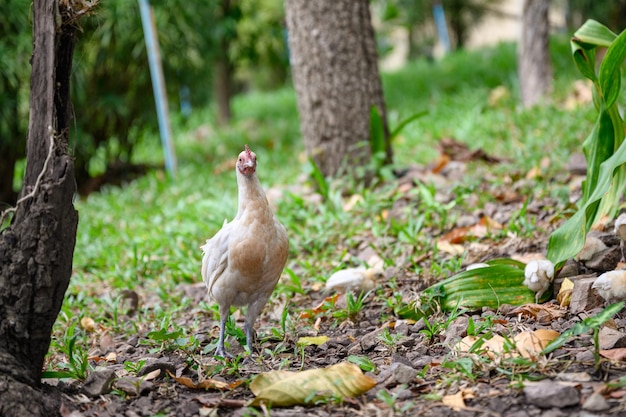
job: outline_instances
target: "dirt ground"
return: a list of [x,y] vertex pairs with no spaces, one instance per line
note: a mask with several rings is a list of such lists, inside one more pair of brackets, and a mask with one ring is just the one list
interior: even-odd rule
[[[213,315],[197,306],[206,295],[204,284],[179,286],[180,293],[197,301],[180,314],[189,322],[200,321],[196,336],[201,347],[192,353],[174,349],[156,349],[145,341],[146,335],[141,333],[132,337],[117,335],[102,343],[91,353],[97,368],[85,382],[47,381],[62,389],[64,404],[63,415],[77,417],[134,416],[233,416],[256,415],[289,416],[380,416],[403,415],[440,416],[626,416],[626,380],[610,386],[626,375],[623,359],[611,360],[603,356],[599,368],[594,363],[594,344],[590,331],[574,337],[561,348],[545,356],[532,357],[530,361],[499,357],[485,358],[476,353],[459,353],[455,347],[460,339],[467,336],[469,324],[489,323],[493,333],[504,335],[526,330],[551,329],[560,333],[603,310],[601,306],[574,312],[552,300],[543,306],[542,315],[532,310],[516,312],[506,306],[497,311],[489,309],[459,315],[433,334],[428,333],[430,323],[444,323],[449,316],[435,313],[429,321],[400,319],[385,301],[385,297],[367,297],[362,311],[353,319],[338,320],[329,313],[321,313],[316,317],[293,317],[282,338],[271,330],[280,326],[280,311],[285,300],[277,299],[267,307],[257,323],[257,353],[245,360],[227,363],[213,358],[210,344],[216,341],[218,326]],[[254,398],[248,381],[259,373],[281,369],[295,371],[325,367],[343,362],[354,356],[369,358],[376,370],[366,373],[376,381],[376,386],[360,396],[339,401],[320,401],[317,405],[305,406],[251,408],[246,404]],[[537,233],[529,239],[511,235],[494,243],[488,237],[466,245],[467,253],[464,264],[502,257],[525,257],[545,253],[549,234],[556,226],[551,222],[557,202],[548,196],[531,200],[525,210],[536,217]],[[491,191],[502,194],[501,203],[467,214],[464,219],[488,216],[503,224],[522,208],[525,198],[518,198],[518,191],[529,185],[524,177]],[[399,291],[408,302],[429,284],[400,263],[387,269],[377,288],[390,298]],[[317,287],[304,295],[294,295],[289,301],[292,311],[312,311],[331,294]],[[602,335],[603,348],[614,352],[626,343],[626,316],[620,313],[605,326],[617,334],[611,342]],[[599,237],[608,243],[608,249],[594,265],[611,263],[619,243],[612,234],[610,223]],[[300,337],[328,335],[327,343],[300,348],[296,343]],[[423,171],[418,170],[402,173],[398,186],[419,181]],[[570,268],[570,275],[599,274],[602,270],[593,270],[581,262]],[[229,389],[203,389],[201,381],[209,379],[230,384]],[[364,244],[350,250],[357,258],[372,244],[363,236]],[[233,354],[243,351],[238,342],[231,336],[227,341]],[[138,372],[125,368],[124,362],[144,363]],[[113,381],[112,390],[97,387],[103,380]],[[561,180],[574,185],[578,178],[569,174]],[[455,174],[443,172],[442,179],[452,181]],[[461,359],[471,358],[470,368],[463,368]],[[339,307],[346,299],[340,297],[334,304]],[[237,314],[239,328],[242,324],[241,314]],[[120,320],[134,320],[130,315]]]

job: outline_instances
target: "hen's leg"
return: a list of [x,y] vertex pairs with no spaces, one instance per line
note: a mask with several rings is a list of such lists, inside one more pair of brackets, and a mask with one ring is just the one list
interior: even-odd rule
[[220,323],[220,331],[219,335],[218,346],[216,350],[215,355],[227,358],[232,358],[232,355],[225,351],[224,342],[225,344],[225,329],[227,320],[229,316],[230,310],[230,306],[225,306],[219,305]]
[[249,305],[246,313],[245,320],[245,326],[246,340],[248,348],[251,354],[253,353],[254,325],[260,313],[267,302],[267,298],[263,298],[257,300]]

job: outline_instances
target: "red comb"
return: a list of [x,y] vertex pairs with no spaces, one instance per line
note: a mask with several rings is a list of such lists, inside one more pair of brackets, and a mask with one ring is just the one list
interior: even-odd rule
[[251,151],[247,144],[245,145],[245,149],[247,156],[250,156],[251,152]]

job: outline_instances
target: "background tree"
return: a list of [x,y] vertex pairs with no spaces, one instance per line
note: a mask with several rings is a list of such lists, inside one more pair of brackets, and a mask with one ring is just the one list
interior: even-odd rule
[[503,1],[501,0],[444,0],[443,5],[449,25],[452,40],[454,45],[459,49],[464,48],[469,36],[470,29],[475,26],[489,13],[497,13],[495,6]]
[[522,102],[525,107],[529,107],[537,103],[550,89],[552,82],[552,73],[549,46],[549,13],[550,1],[546,0],[525,0],[523,9],[521,38],[519,42],[518,65],[518,71]]
[[22,416],[54,416],[59,414],[59,398],[41,390],[40,378],[45,356],[49,348],[51,329],[60,310],[71,275],[78,217],[72,203],[75,191],[73,163],[68,153],[68,136],[70,125],[69,87],[77,17],[86,11],[83,1],[34,0],[33,5],[33,43],[30,114],[27,144],[27,162],[22,191],[11,224],[0,232],[0,394],[0,415],[5,417]]
[[368,141],[370,134],[370,108],[375,105],[381,115],[384,123],[386,142],[385,148],[387,162],[391,161],[392,153],[389,141],[383,94],[378,68],[374,37],[368,0],[285,0],[286,15],[291,62],[300,118],[301,130],[306,150],[324,175],[328,176],[337,174],[345,157],[351,167],[367,164],[371,157],[371,150]]

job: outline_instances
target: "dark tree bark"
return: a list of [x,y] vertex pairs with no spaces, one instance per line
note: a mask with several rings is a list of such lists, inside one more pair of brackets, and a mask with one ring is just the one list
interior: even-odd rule
[[294,83],[297,95],[302,135],[306,149],[325,176],[337,174],[345,158],[350,167],[362,165],[368,162],[371,157],[369,142],[370,132],[370,108],[375,105],[383,119],[386,141],[386,162],[391,162],[392,153],[386,119],[386,112],[375,47],[375,42],[368,0],[285,0],[286,18],[289,34],[290,56]]
[[75,33],[73,13],[82,8],[71,3],[54,0],[33,0],[33,45],[29,133],[27,141],[27,165],[22,189],[11,224],[0,233],[0,416],[54,416],[59,414],[59,397],[50,393],[39,381],[45,356],[49,347],[52,327],[60,310],[70,279],[78,218],[72,202],[75,191],[73,163],[67,152],[70,123],[69,88]]
[[552,73],[549,48],[549,13],[550,0],[525,0],[522,19],[522,31],[519,44],[518,59],[518,65],[521,99],[524,107],[530,107],[537,103],[551,88],[552,80]]

